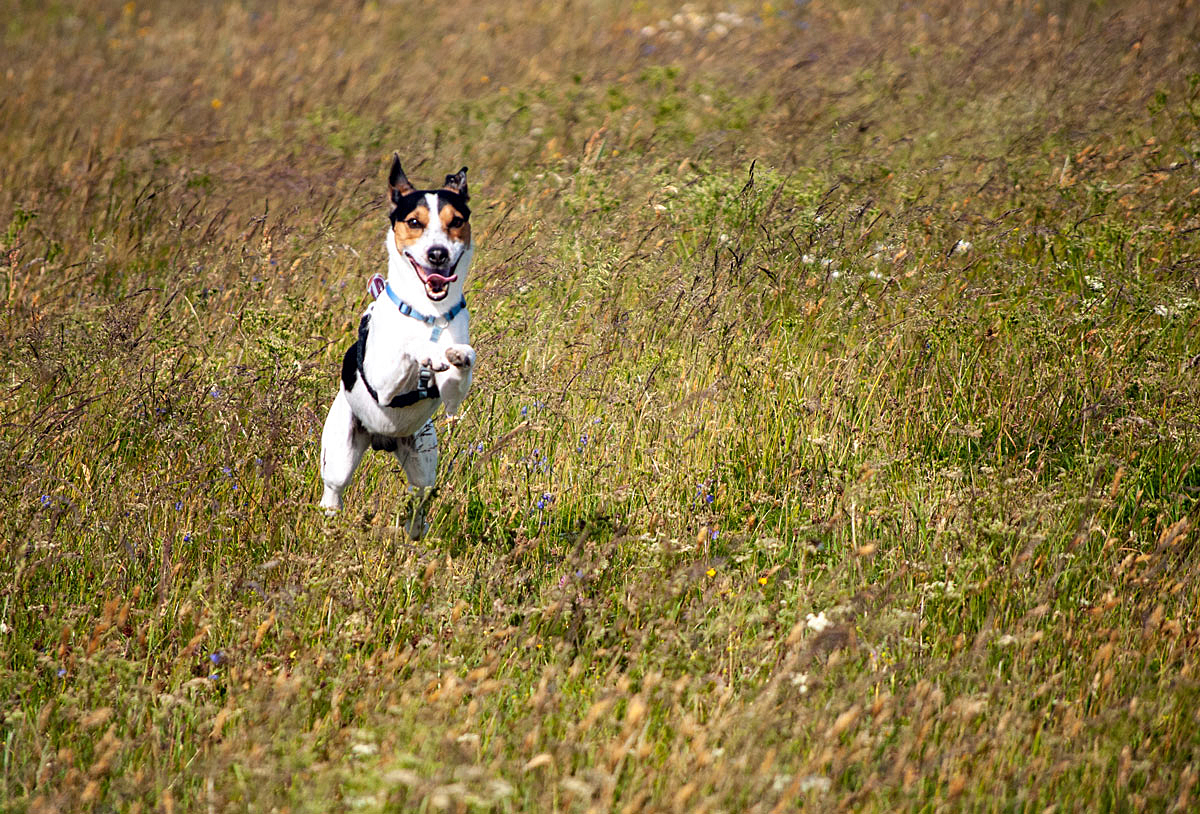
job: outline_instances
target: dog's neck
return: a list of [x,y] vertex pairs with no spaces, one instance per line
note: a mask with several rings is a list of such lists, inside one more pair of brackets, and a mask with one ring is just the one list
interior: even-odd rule
[[464,299],[463,291],[473,257],[473,245],[467,247],[463,252],[455,268],[458,279],[448,285],[447,296],[435,302],[429,299],[424,285],[418,277],[410,262],[397,249],[393,232],[389,229],[385,234],[385,240],[388,256],[388,285],[397,296],[421,313],[432,315],[444,315]]

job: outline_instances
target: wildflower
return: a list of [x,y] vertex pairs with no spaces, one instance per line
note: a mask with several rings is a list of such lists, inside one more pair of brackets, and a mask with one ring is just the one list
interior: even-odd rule
[[184,534],[183,541],[186,542],[190,542],[192,538],[190,532],[188,532]]
[[1100,278],[1095,276],[1088,275],[1083,278],[1085,283],[1092,291],[1103,291],[1105,287],[1104,281]]
[[57,672],[57,677],[62,678],[66,676],[67,672],[66,668],[60,668]]
[[209,673],[208,679],[212,681],[216,681],[219,677],[219,673],[218,672],[214,672],[210,674]]
[[817,614],[808,613],[806,616],[806,627],[818,633],[820,633],[830,627],[833,623],[827,617],[824,611]]
[[211,101],[211,107],[215,110],[219,110],[223,105],[222,99],[217,98],[213,98]]
[[1165,318],[1175,318],[1180,316],[1189,309],[1197,305],[1196,301],[1189,298],[1184,298],[1175,303],[1154,305],[1153,311],[1157,316]]
[[831,780],[827,777],[814,775],[810,775],[801,779],[798,790],[802,793],[806,793],[810,791],[827,792],[831,787]]
[[964,254],[972,248],[973,244],[969,241],[960,238],[955,244],[953,248],[953,254]]
[[210,391],[209,395],[213,398],[218,398],[222,395],[222,391],[217,387],[214,386]]
[[791,680],[791,684],[797,687],[801,694],[807,694],[809,687],[808,685],[809,677],[807,673],[796,673]]
[[225,656],[223,651],[217,651],[210,654],[209,658],[212,664],[219,666],[225,662]]
[[716,571],[714,568],[710,568],[704,573],[710,578],[714,577],[716,575]]
[[175,506],[176,511],[178,511],[182,510],[183,506],[182,501],[176,501]]
[[758,583],[763,586],[767,585],[768,583],[768,578],[765,576],[758,578]]
[[51,497],[47,494],[42,494],[40,500],[40,502],[43,507],[48,506],[51,502]]
[[522,419],[526,419],[528,415],[528,407],[523,405],[520,409],[520,415]]
[[232,472],[230,466],[222,466],[222,472],[227,476],[232,476]]

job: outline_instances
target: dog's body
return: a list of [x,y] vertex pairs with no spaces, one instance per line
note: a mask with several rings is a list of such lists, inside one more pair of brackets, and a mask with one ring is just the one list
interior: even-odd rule
[[362,315],[358,340],[344,355],[339,392],[329,412],[322,435],[321,472],[325,490],[320,505],[330,514],[342,508],[341,496],[368,446],[393,453],[404,469],[414,498],[406,530],[414,540],[425,532],[424,510],[435,483],[438,457],[437,435],[431,420],[439,405],[444,404],[448,415],[455,417],[471,385],[475,354],[469,343],[468,317],[463,292],[474,249],[471,239],[465,169],[448,177],[440,190],[415,190],[407,180],[396,155],[388,181],[392,208],[386,242],[388,262],[387,287]]

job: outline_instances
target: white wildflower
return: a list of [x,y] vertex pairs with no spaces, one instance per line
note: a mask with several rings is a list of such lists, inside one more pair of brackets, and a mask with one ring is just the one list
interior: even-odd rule
[[1085,284],[1093,291],[1103,291],[1105,287],[1104,281],[1100,278],[1092,275],[1088,275],[1084,277]]
[[828,792],[831,787],[831,780],[827,777],[815,775],[811,775],[802,779],[799,785],[799,789],[802,793],[806,793],[810,791]]
[[791,679],[791,684],[797,688],[801,694],[807,694],[809,687],[808,685],[809,677],[808,673],[795,673]]
[[818,633],[820,633],[830,627],[833,623],[827,617],[824,611],[815,615],[811,613],[806,615],[806,627]]
[[1173,318],[1181,316],[1187,310],[1197,305],[1196,301],[1189,298],[1184,298],[1172,304],[1162,304],[1154,306],[1153,311],[1156,315],[1165,318]]
[[973,244],[969,241],[960,238],[956,243],[953,249],[954,254],[961,254],[965,253],[971,249]]

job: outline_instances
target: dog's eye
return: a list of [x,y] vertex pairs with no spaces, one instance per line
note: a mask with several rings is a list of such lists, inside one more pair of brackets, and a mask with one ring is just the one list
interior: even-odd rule
[[419,219],[415,217],[407,219],[406,224],[409,228],[416,229],[422,229],[423,225]]
[[451,219],[448,225],[450,229],[456,229],[462,227],[466,221],[462,217],[456,216]]

